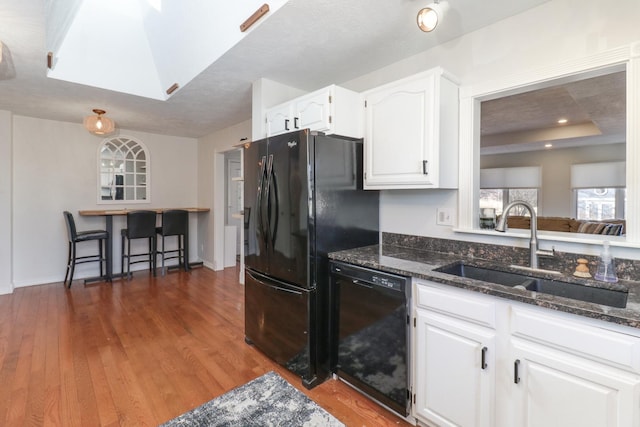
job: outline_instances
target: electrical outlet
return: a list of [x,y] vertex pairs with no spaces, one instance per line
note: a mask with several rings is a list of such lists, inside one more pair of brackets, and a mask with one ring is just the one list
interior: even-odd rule
[[436,221],[437,225],[453,226],[453,218],[452,209],[450,208],[437,208],[436,213]]

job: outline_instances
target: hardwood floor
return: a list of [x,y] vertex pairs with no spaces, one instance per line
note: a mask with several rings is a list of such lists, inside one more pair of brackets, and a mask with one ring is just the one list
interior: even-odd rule
[[410,426],[406,422],[380,407],[339,381],[329,380],[311,390],[305,390],[299,379],[244,342],[243,303],[243,287],[237,282],[238,270],[232,267],[218,273],[202,267],[189,273],[175,272],[153,278],[146,272],[136,272],[132,281],[116,280],[112,284],[100,283],[85,286],[77,280],[69,291],[60,283],[16,289],[13,294],[0,296],[0,426],[155,426],[218,396],[271,370],[275,371],[348,426]]

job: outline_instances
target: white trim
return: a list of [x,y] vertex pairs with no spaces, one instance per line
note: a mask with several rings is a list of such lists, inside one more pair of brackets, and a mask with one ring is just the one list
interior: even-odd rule
[[[631,44],[576,60],[569,61],[474,85],[462,87],[460,91],[460,130],[458,211],[458,232],[475,233],[479,231],[477,222],[478,214],[480,123],[480,102],[486,100],[530,90],[575,79],[577,74],[582,78],[595,76],[626,68],[627,76],[627,125],[626,180],[628,196],[626,218],[627,241],[631,244],[640,242],[640,189],[637,184],[640,177],[640,75],[640,42]],[[569,241],[578,241],[569,237]]]
[[626,224],[625,228],[628,242],[640,242],[640,188],[638,182],[640,178],[640,67],[640,41],[631,45],[630,52],[631,57],[627,66],[627,86],[626,90],[627,96],[626,159],[626,175],[627,205],[625,213]]
[[[612,247],[638,248],[638,245],[627,241],[624,236],[617,236],[576,233],[558,232],[543,230],[538,230],[537,236],[539,241],[576,243],[594,245],[602,245],[604,241],[609,241]],[[498,235],[508,238],[521,238],[524,240],[530,240],[530,229],[508,229],[507,231]],[[454,232],[463,234],[474,235],[481,235],[490,236],[491,238],[496,237],[497,233],[493,230],[484,229],[467,229],[455,228]],[[547,245],[550,247],[553,245]]]

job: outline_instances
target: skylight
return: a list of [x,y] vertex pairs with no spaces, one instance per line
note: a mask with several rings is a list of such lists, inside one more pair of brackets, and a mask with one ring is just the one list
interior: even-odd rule
[[[52,67],[48,71],[48,77],[159,100],[167,100],[171,95],[166,91],[176,84],[181,88],[213,63],[247,34],[240,31],[240,24],[264,4],[264,0],[222,1],[200,0],[47,0],[47,50],[54,53]],[[269,3],[269,13],[256,24],[263,21],[285,4],[288,0],[274,0]]]

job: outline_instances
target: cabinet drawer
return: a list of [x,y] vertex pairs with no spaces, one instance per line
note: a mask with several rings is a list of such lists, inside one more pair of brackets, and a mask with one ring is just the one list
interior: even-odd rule
[[468,291],[451,288],[445,288],[446,285],[438,285],[427,282],[416,282],[416,305],[420,307],[441,312],[447,314],[488,327],[495,328],[495,303],[492,299],[479,295],[475,295]]
[[511,335],[552,346],[564,351],[570,352],[580,356],[605,363],[612,366],[640,373],[640,338],[599,327],[593,326],[580,319],[572,319],[572,315],[541,312],[518,306],[512,306],[511,315]]

